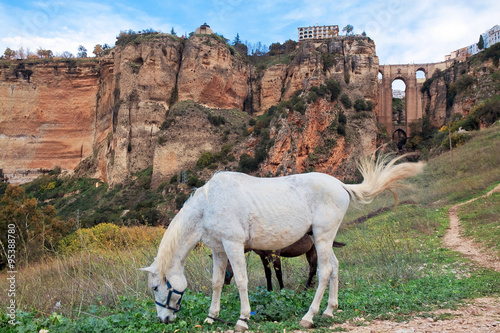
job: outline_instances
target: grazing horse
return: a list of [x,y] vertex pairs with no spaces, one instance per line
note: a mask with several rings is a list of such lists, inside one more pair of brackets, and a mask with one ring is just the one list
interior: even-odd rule
[[[272,279],[270,265],[272,262],[280,289],[284,288],[282,276],[281,263],[280,257],[297,257],[305,254],[309,265],[309,276],[305,287],[309,288],[316,273],[317,267],[317,254],[311,237],[306,234],[296,242],[284,249],[272,251],[260,250],[253,250],[260,258],[264,267],[267,284],[267,290],[270,291],[273,289],[272,284]],[[234,274],[230,263],[228,260],[224,281],[224,285],[229,285]],[[345,244],[334,240],[333,247],[343,247]],[[252,251],[245,248],[245,252]]]
[[227,260],[231,262],[240,298],[240,315],[235,327],[236,332],[247,330],[251,311],[248,294],[248,281],[244,250],[248,248],[260,250],[279,250],[292,244],[311,231],[318,258],[318,286],[311,306],[300,322],[301,327],[310,328],[313,324],[313,318],[318,312],[326,287],[330,284],[328,304],[323,316],[332,317],[334,309],[338,307],[338,261],[332,249],[332,245],[339,227],[351,201],[363,203],[368,203],[385,190],[391,191],[397,200],[394,190],[403,186],[399,181],[419,173],[424,167],[423,162],[395,164],[401,157],[394,159],[373,155],[360,160],[359,169],[364,178],[362,184],[345,184],[333,177],[322,173],[306,173],[274,178],[259,178],[240,173],[228,172],[218,172],[202,187],[197,189],[172,221],[161,242],[156,259],[150,266],[141,270],[149,272],[149,282],[154,293],[157,312],[160,321],[167,323],[174,320],[181,307],[182,296],[187,286],[184,269],[187,256],[200,240],[211,249],[213,256],[213,291],[211,305],[205,322],[212,323],[219,318],[220,300]]

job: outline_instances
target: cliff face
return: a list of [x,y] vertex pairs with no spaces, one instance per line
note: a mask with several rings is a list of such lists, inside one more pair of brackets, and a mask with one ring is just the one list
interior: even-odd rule
[[[340,82],[342,89],[351,99],[362,98],[376,105],[378,60],[373,42],[367,38],[338,38],[326,43],[305,43],[281,63],[264,69],[255,67],[244,61],[216,36],[196,35],[186,41],[163,33],[140,41],[116,47],[97,64],[88,62],[69,68],[62,65],[42,64],[32,66],[31,80],[9,76],[4,68],[0,73],[0,120],[2,156],[0,168],[11,170],[26,168],[52,168],[56,165],[72,170],[81,160],[86,158],[83,169],[111,184],[119,183],[137,171],[153,166],[153,182],[158,184],[183,169],[192,168],[203,152],[218,152],[221,147],[237,137],[248,122],[249,113],[261,114],[274,105],[292,98],[296,90],[301,90],[304,100],[312,87],[318,87],[330,79]],[[307,103],[305,113],[291,112],[270,130],[273,143],[269,148],[269,157],[262,165],[262,173],[301,172],[312,167],[322,172],[350,174],[351,156],[369,153],[375,148],[375,121],[373,116],[359,117],[353,109],[343,108],[339,102],[321,99]],[[334,145],[328,127],[344,112],[348,117],[347,136],[335,136]],[[255,138],[250,137],[234,147],[235,155],[251,151]],[[228,120],[224,128],[207,121],[212,114]],[[189,101],[207,107],[191,106],[171,108],[176,101]]]
[[[64,169],[74,169],[82,159],[92,154],[92,143],[94,134],[96,98],[98,87],[99,70],[97,62],[88,62],[79,64],[74,61],[33,65],[16,63],[0,68],[0,166],[8,177],[12,179],[23,176],[29,169],[52,169],[57,165]],[[23,170],[16,174],[16,170]]]
[[434,127],[440,127],[444,124],[449,121],[451,116],[455,114],[468,115],[472,108],[478,101],[485,100],[499,93],[498,84],[496,84],[498,71],[491,60],[483,62],[478,58],[481,54],[471,58],[464,62],[456,63],[448,69],[434,73],[424,84],[423,103],[424,110]]

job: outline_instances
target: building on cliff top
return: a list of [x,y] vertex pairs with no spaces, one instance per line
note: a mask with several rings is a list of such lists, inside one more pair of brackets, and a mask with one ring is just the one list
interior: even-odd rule
[[321,26],[315,25],[317,26],[305,27],[298,27],[298,41],[318,39],[326,39],[331,38],[338,35],[339,31],[338,25]]
[[[481,51],[478,47],[476,42],[473,44],[459,49],[452,52],[448,55],[445,55],[445,61],[451,60],[455,60],[460,62],[465,61],[467,57],[474,55]],[[484,49],[485,49],[496,43],[500,42],[500,26],[495,24],[492,28],[481,34],[483,38],[484,44]]]
[[208,24],[205,21],[205,23],[196,29],[195,34],[213,34],[213,32]]

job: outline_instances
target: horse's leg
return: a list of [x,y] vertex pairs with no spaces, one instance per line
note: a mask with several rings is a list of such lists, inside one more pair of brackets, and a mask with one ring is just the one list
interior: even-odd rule
[[306,284],[306,289],[310,288],[314,277],[316,274],[318,264],[318,260],[316,250],[314,245],[313,245],[310,250],[306,252],[306,257],[309,264],[309,269],[310,267],[308,280]]
[[206,322],[211,324],[214,320],[214,318],[218,318],[219,314],[221,293],[224,281],[224,276],[228,260],[226,255],[223,251],[219,253],[213,253],[213,273],[212,284],[213,292],[209,314],[205,321]]
[[333,317],[333,310],[338,309],[338,260],[333,252],[332,264],[333,270],[330,279],[329,292],[328,305],[322,316],[325,317]]
[[279,251],[273,251],[271,255],[272,255],[273,263],[274,268],[276,276],[277,277],[280,288],[280,290],[284,288],[283,280],[282,277],[282,273],[281,264],[280,255]]
[[269,251],[259,251],[257,252],[256,252],[259,256],[262,262],[264,268],[267,284],[267,289],[268,291],[272,291],[272,275],[270,265],[270,261],[268,257],[269,253],[273,253]]
[[331,247],[332,242],[328,239],[324,239],[327,237],[323,237],[320,239],[315,239],[315,244],[318,257],[318,263],[319,267],[318,276],[318,286],[312,303],[309,310],[300,322],[300,326],[307,328],[311,328],[313,324],[313,317],[318,313],[321,301],[328,283],[332,274],[333,268],[333,251]]
[[242,243],[240,243],[229,241],[224,241],[223,244],[228,258],[232,265],[235,281],[239,291],[241,307],[240,316],[235,327],[235,331],[246,331],[248,328],[247,322],[250,317],[250,313],[251,311],[248,294],[248,281],[244,251],[244,247]]

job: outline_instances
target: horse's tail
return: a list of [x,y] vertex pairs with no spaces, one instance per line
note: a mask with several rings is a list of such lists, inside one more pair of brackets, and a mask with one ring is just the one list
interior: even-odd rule
[[413,163],[409,162],[395,164],[398,161],[408,155],[404,155],[390,160],[391,155],[380,155],[376,158],[374,153],[371,157],[365,157],[360,160],[358,168],[364,178],[362,184],[343,184],[353,201],[365,204],[370,203],[377,195],[386,190],[390,191],[394,196],[396,207],[398,202],[398,198],[394,190],[398,188],[406,187],[407,186],[399,182],[406,178],[414,176],[421,172],[425,166],[424,162]]

